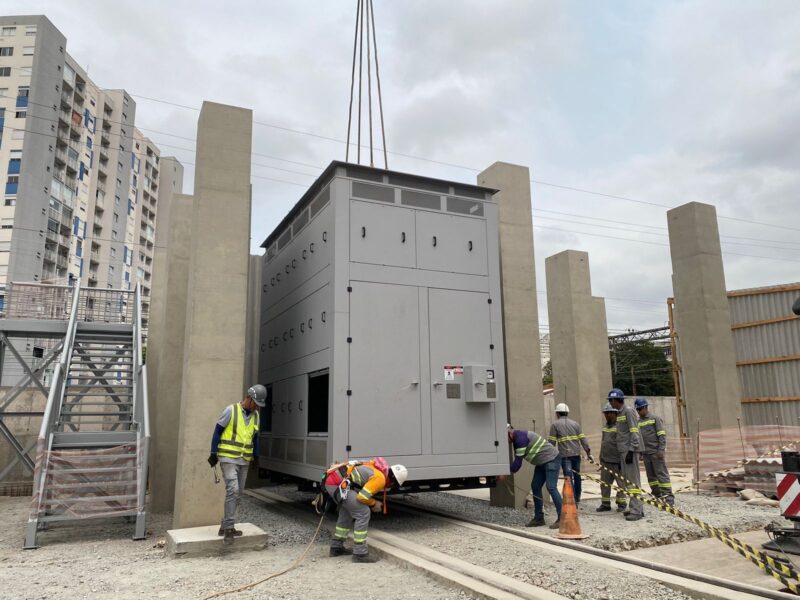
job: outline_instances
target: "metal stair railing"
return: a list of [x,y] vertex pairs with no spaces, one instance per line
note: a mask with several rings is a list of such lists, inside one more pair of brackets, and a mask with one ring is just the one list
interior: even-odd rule
[[29,549],[38,547],[36,541],[39,524],[39,519],[42,509],[42,493],[46,484],[48,456],[52,448],[53,436],[53,430],[58,420],[64,398],[67,372],[71,359],[77,323],[77,317],[80,293],[80,287],[76,284],[73,289],[72,303],[61,358],[54,370],[50,388],[37,442],[36,463],[34,475],[31,513],[27,522],[24,548]]
[[134,423],[137,429],[137,464],[138,494],[136,522],[133,539],[145,539],[145,501],[149,460],[150,428],[147,389],[147,375],[146,366],[143,361],[142,342],[142,321],[141,284],[136,284],[133,318],[134,370],[132,395],[133,403],[132,409]]

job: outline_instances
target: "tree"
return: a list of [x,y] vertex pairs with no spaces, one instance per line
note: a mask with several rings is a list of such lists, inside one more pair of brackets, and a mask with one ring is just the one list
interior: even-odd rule
[[648,340],[616,343],[611,352],[611,363],[613,386],[619,388],[627,395],[636,396],[673,396],[675,392],[672,376],[672,365],[665,355],[664,350]]
[[552,363],[549,359],[546,364],[542,368],[542,385],[549,385],[553,383]]

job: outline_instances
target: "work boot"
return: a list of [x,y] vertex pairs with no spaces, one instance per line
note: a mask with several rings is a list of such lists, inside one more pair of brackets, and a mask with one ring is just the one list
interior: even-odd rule
[[351,560],[355,563],[375,563],[379,560],[377,556],[366,554],[354,554]]
[[548,527],[551,529],[556,529],[556,530],[560,528],[560,518],[555,521]]
[[223,545],[229,545],[233,544],[235,537],[235,528],[226,528],[224,530]]
[[352,555],[353,553],[351,549],[341,546],[343,547],[331,547],[329,553],[329,557],[337,557],[345,555]]
[[[234,532],[233,536],[239,537],[243,535],[243,531],[234,528],[233,530]],[[219,529],[217,535],[221,537],[224,536],[225,530],[221,525]]]
[[629,512],[626,505],[618,505],[616,510],[618,511],[616,512],[621,512],[625,513]]
[[544,518],[540,517],[539,518],[533,517],[526,525],[526,527],[536,527],[543,526],[546,524]]
[[630,522],[637,521],[643,518],[644,516],[645,515],[641,515],[627,514],[629,515],[625,516],[625,520]]
[[607,512],[611,511],[611,509],[610,505],[601,504],[597,509],[596,507],[596,512]]

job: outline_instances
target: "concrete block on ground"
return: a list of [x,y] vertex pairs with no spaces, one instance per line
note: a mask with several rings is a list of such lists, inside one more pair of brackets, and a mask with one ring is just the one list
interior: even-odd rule
[[694,435],[698,418],[701,430],[737,427],[737,418],[741,417],[741,397],[729,308],[715,206],[694,202],[667,211],[675,306],[674,317],[678,340],[678,351],[683,377],[682,386],[685,399],[690,433]]
[[223,545],[223,537],[218,535],[219,525],[167,530],[166,537],[165,555],[172,557],[205,556],[245,551],[261,550],[267,546],[268,536],[262,529],[250,523],[237,523],[236,528],[242,531],[243,535],[235,538],[234,544]]
[[[535,422],[538,433],[544,433],[544,410],[540,354],[538,313],[533,240],[530,175],[527,167],[497,162],[478,175],[477,184],[500,190],[494,197],[498,204],[500,256],[502,279],[503,312],[509,418],[514,427],[533,430]],[[491,490],[491,505],[523,507],[530,488],[532,473],[529,463],[524,463],[521,472]]]
[[607,323],[604,299],[592,296],[588,252],[567,250],[546,258],[546,273],[551,357],[553,372],[555,403],[565,402],[570,407],[570,417],[582,424],[583,432],[588,436],[600,436],[603,418],[600,414],[608,392],[612,385],[608,340]]

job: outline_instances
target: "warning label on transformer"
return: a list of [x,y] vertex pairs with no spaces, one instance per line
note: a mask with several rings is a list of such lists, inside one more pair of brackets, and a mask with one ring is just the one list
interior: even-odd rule
[[454,381],[456,376],[463,376],[464,371],[462,366],[444,366],[444,381]]

